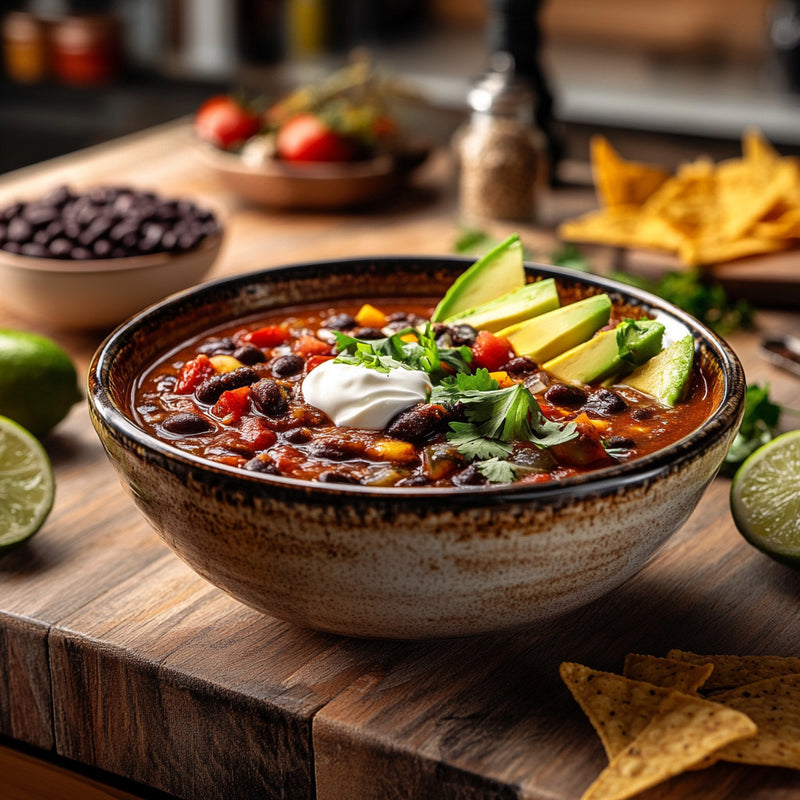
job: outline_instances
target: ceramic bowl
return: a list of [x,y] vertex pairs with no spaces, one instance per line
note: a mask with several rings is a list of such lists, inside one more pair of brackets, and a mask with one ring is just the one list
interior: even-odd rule
[[233,193],[252,204],[286,210],[332,210],[362,206],[385,200],[398,192],[407,182],[414,169],[424,162],[428,153],[427,148],[420,146],[398,157],[381,156],[366,161],[342,164],[336,163],[305,163],[289,164],[276,159],[257,166],[248,165],[236,153],[228,153],[201,143],[196,148],[199,159],[213,173],[220,184]]
[[647,457],[557,483],[453,489],[367,487],[316,483],[259,475],[203,461],[150,437],[133,422],[128,406],[132,382],[157,357],[200,331],[253,313],[324,299],[402,297],[412,285],[420,296],[438,297],[472,261],[458,258],[403,258],[397,257],[296,265],[212,282],[179,295],[136,316],[110,336],[95,355],[88,375],[92,424],[131,497],[164,541],[199,574],[250,607],[303,626],[353,636],[410,639],[467,635],[540,624],[609,593],[637,572],[687,519],[720,466],[741,420],[745,383],[740,363],[727,345],[692,318],[655,297],[603,279],[549,267],[526,266],[530,272],[597,290],[656,314],[675,335],[691,330],[708,373],[717,408],[701,428],[677,443]]
[[0,287],[4,305],[26,318],[65,330],[109,329],[135,313],[177,291],[196,284],[208,274],[218,256],[223,240],[223,234],[208,237],[195,249],[182,253],[161,253],[109,259],[69,260],[23,256],[0,250]]

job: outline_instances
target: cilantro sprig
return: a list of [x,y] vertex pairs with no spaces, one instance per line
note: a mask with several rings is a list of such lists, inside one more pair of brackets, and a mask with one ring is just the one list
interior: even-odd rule
[[424,371],[429,374],[434,382],[450,374],[468,371],[472,353],[468,347],[438,347],[432,326],[427,322],[422,329],[409,327],[383,338],[366,340],[353,337],[341,332],[336,332],[337,362],[357,365],[383,372],[398,368]]
[[536,400],[529,390],[521,382],[502,388],[486,369],[481,368],[471,374],[462,373],[446,379],[432,389],[431,402],[463,406],[467,422],[451,421],[447,438],[467,460],[479,462],[477,466],[484,476],[492,482],[507,482],[516,478],[516,467],[506,459],[512,454],[512,442],[518,440],[533,442],[537,447],[545,448],[566,442],[578,435],[574,423],[561,424],[548,420],[543,416]]

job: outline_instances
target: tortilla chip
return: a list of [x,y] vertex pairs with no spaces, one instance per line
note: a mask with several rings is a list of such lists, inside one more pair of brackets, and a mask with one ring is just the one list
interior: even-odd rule
[[713,664],[714,670],[703,688],[708,691],[736,688],[768,678],[796,673],[800,673],[800,657],[769,656],[752,655],[748,656],[728,655],[703,655],[672,648],[667,654],[669,658],[696,664]]
[[622,675],[634,680],[643,681],[659,686],[676,690],[689,694],[695,694],[706,681],[713,670],[713,664],[695,664],[681,660],[642,654],[631,653],[626,656]]
[[619,206],[611,209],[590,212],[576,219],[562,223],[558,231],[560,237],[565,241],[585,241],[621,247],[638,247],[675,252],[683,243],[683,237],[666,221],[658,217],[645,216],[635,206]]
[[709,701],[675,692],[670,694],[662,703],[655,717],[628,746],[618,753],[584,794],[581,800],[623,800],[697,765],[720,748],[756,733],[756,725],[744,714]]
[[686,239],[678,249],[682,262],[688,266],[696,267],[714,264],[718,264],[744,257],[782,251],[791,247],[791,242],[787,239],[773,239],[752,236],[728,241],[718,240]]
[[661,167],[633,161],[627,161],[620,158],[607,139],[601,136],[594,136],[590,142],[591,158],[595,184],[601,206],[610,207],[633,205],[641,206],[649,196],[669,178],[669,172]]
[[660,705],[670,694],[670,690],[646,682],[633,680],[617,674],[600,671],[572,662],[565,662],[560,665],[560,675],[596,731],[610,760],[623,750],[648,724],[657,712]]
[[716,755],[721,760],[760,765],[800,769],[800,673],[775,676],[715,695],[714,701],[744,713],[757,725],[758,731],[755,737],[730,744],[718,751]]
[[780,156],[757,129],[750,129],[745,132],[742,141],[742,151],[745,159],[757,166],[777,160]]

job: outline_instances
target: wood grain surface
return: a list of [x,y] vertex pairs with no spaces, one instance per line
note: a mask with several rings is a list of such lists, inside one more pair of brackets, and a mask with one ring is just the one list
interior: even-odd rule
[[[626,652],[664,653],[672,647],[705,652],[800,654],[800,575],[750,548],[735,531],[728,508],[729,481],[718,477],[691,518],[642,572],[610,596],[543,628],[495,636],[419,643],[364,641],[306,631],[249,610],[199,578],[161,543],[122,490],[89,423],[86,405],[78,405],[45,443],[57,470],[57,501],[45,526],[26,546],[0,559],[0,734],[183,798],[282,798],[286,800],[392,800],[398,798],[568,800],[579,797],[604,765],[603,748],[557,675],[561,660],[620,671]],[[67,181],[81,184],[134,182],[174,194],[207,197],[227,210],[228,238],[212,277],[287,263],[363,254],[442,254],[450,252],[457,233],[449,158],[440,153],[421,171],[410,190],[388,206],[360,214],[281,214],[247,206],[220,191],[189,157],[186,123],[178,123],[7,176],[0,186],[0,201]],[[671,780],[642,798],[800,798],[800,772],[721,764]],[[769,382],[776,401],[798,406],[798,379],[758,358],[759,335],[781,329],[800,334],[800,314],[766,310],[758,315],[759,330],[731,337],[750,381]],[[34,329],[58,339],[84,372],[101,334],[65,334],[0,308],[1,325]],[[532,251],[546,253],[554,243],[547,230],[527,226],[521,233]],[[553,197],[545,213],[580,211],[587,194]]]

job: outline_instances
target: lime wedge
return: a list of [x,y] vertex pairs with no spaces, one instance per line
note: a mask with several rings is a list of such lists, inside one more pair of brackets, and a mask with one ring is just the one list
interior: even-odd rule
[[0,416],[0,554],[30,538],[42,525],[52,509],[55,489],[55,481],[49,457],[41,444],[30,432],[8,418]]
[[759,448],[745,460],[734,475],[730,495],[732,515],[737,528],[747,541],[776,560],[795,566],[800,566],[800,430],[795,430],[781,435]]

